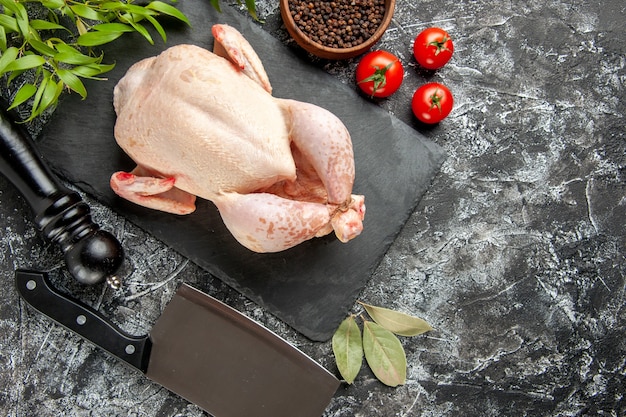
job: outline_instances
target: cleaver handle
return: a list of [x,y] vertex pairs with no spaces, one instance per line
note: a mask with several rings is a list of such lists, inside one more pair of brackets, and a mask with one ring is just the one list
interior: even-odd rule
[[79,195],[60,184],[48,167],[39,156],[34,143],[27,133],[14,124],[6,112],[0,110],[0,172],[9,179],[24,197],[34,212],[35,223],[47,238],[58,244],[63,251],[66,265],[70,273],[80,282],[86,284],[94,284],[99,283],[112,276],[122,264],[124,255],[121,245],[113,235],[101,229],[92,221],[88,205],[84,203]]
[[145,373],[147,369],[152,344],[149,336],[139,337],[126,334],[103,315],[91,307],[69,296],[58,292],[52,285],[45,272],[23,270],[17,269],[15,276],[15,283],[19,294],[28,304],[39,312],[121,360]]

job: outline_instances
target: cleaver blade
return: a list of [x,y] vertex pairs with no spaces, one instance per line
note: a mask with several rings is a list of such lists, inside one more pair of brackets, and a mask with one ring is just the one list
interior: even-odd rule
[[340,383],[338,379],[315,361],[274,333],[218,300],[186,284],[181,285],[147,336],[135,336],[125,333],[102,314],[82,302],[60,292],[53,287],[45,272],[17,270],[15,275],[16,287],[21,297],[31,306],[46,316],[142,372],[150,379],[198,406],[216,417],[318,417],[323,414]]

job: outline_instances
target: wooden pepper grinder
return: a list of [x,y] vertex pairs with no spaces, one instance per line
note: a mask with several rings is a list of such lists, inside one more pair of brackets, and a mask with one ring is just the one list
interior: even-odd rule
[[113,287],[119,286],[119,282],[115,274],[123,262],[124,254],[121,244],[111,233],[103,230],[92,221],[89,206],[81,199],[80,195],[63,186],[37,153],[35,143],[25,130],[19,128],[4,111],[0,111],[0,172],[10,180],[28,202],[34,213],[34,222],[47,238],[59,245],[64,254],[66,266],[73,277],[82,283],[91,285],[107,281]]

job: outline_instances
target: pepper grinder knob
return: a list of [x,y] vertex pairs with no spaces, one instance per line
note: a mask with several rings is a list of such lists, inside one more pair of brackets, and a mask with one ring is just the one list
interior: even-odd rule
[[89,207],[79,195],[61,184],[37,153],[35,144],[27,133],[17,127],[4,112],[0,112],[0,172],[8,178],[21,193],[30,205],[35,215],[35,223],[45,236],[59,245],[63,252],[67,268],[74,278],[83,284],[93,285],[110,279],[120,267],[125,256],[121,244],[113,235],[103,230],[92,221]]
[[99,230],[80,240],[68,250],[65,253],[65,262],[69,271],[79,282],[89,285],[97,284],[105,280],[112,283],[111,278],[118,269],[123,259],[123,251],[117,239],[111,234],[103,230]]

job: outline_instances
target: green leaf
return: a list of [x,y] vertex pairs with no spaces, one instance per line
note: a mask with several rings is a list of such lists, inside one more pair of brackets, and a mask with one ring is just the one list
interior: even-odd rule
[[27,83],[22,86],[15,95],[13,99],[12,103],[7,110],[10,110],[16,107],[25,102],[33,96],[38,89],[33,84]]
[[57,51],[65,53],[69,53],[78,52],[78,50],[74,47],[67,44],[63,41],[59,39],[57,39],[56,44],[55,42],[54,47]]
[[16,20],[15,17],[9,16],[4,14],[0,14],[0,25],[10,32],[18,32],[19,28]]
[[98,24],[92,27],[92,29],[97,31],[111,33],[134,32],[134,28],[128,25],[121,23],[114,22],[112,23],[104,23]]
[[88,32],[81,35],[77,38],[76,43],[81,46],[97,46],[105,44],[111,42],[119,37],[123,34],[119,32],[114,32],[110,33],[106,32],[95,32]]
[[124,15],[127,20],[136,22],[141,20],[144,16],[149,15],[157,15],[158,13],[154,11],[144,7],[132,4],[124,3],[123,12],[126,14]]
[[344,379],[348,384],[352,384],[361,368],[363,356],[363,352],[361,332],[352,314],[342,322],[334,334],[332,340],[332,347],[333,351],[339,371]]
[[10,0],[0,0],[0,4],[7,10],[11,12],[12,14],[16,14],[19,13],[18,8],[19,7],[17,2]]
[[114,68],[115,64],[89,64],[91,65],[78,66],[71,69],[70,72],[82,78],[99,79],[103,78],[96,78],[96,76],[107,72]]
[[0,25],[0,51],[3,51],[7,49],[7,41],[6,32],[4,27]]
[[12,62],[14,62],[18,55],[19,51],[16,47],[9,47],[4,51],[0,57],[0,74],[3,74],[4,72],[11,71],[6,69]]
[[100,4],[101,11],[102,10],[111,11],[123,10],[127,7],[126,3],[123,3],[119,1],[113,1],[111,2],[107,2]]
[[34,96],[30,117],[26,120],[28,121],[32,120],[43,112],[43,109],[40,107],[41,99],[48,84],[50,80],[50,76],[48,71],[44,71],[44,76],[41,81]]
[[72,11],[73,11],[75,15],[91,20],[97,21],[101,21],[105,19],[103,14],[100,13],[93,9],[93,8],[81,3],[77,3],[69,6]]
[[155,29],[159,34],[164,42],[168,41],[167,40],[166,34],[164,29],[161,25],[154,17],[150,16],[146,16],[146,19],[152,24]]
[[256,9],[255,0],[245,0],[246,7],[249,13],[255,20],[259,20],[257,16]]
[[219,12],[221,12],[220,4],[219,0],[210,0],[210,3],[215,10]]
[[69,32],[69,29],[59,24],[50,21],[35,19],[30,21],[30,23],[31,27],[37,30],[65,30]]
[[67,87],[76,92],[84,99],[88,95],[85,87],[81,80],[74,74],[70,70],[60,69],[57,72],[58,77],[60,78]]
[[139,33],[151,44],[152,44],[153,46],[154,42],[150,34],[146,28],[142,25],[132,20],[128,20],[128,23]]
[[381,307],[374,306],[359,302],[365,309],[372,319],[377,323],[393,333],[403,336],[415,336],[432,330],[432,328],[427,322],[420,318],[416,317],[400,312]]
[[85,55],[81,53],[77,50],[72,51],[66,51],[57,53],[54,58],[57,62],[61,62],[72,65],[86,65],[100,62],[102,57],[92,57]]
[[78,18],[76,18],[75,22],[76,28],[78,32],[79,36],[85,34],[89,32],[89,30],[82,19]]
[[22,17],[18,16],[17,15],[16,20],[18,26],[18,30],[21,35],[24,39],[28,39],[31,37],[32,31],[31,33],[31,28],[28,23],[29,23],[28,19],[20,18]]
[[50,79],[45,88],[42,95],[39,105],[39,114],[43,113],[47,109],[56,103],[60,94],[62,90],[63,85],[57,83]]
[[65,2],[62,0],[44,0],[40,2],[43,6],[49,9],[58,9],[64,6]]
[[147,9],[158,11],[158,12],[175,18],[185,23],[190,26],[191,25],[187,17],[181,12],[176,8],[170,5],[163,2],[156,0],[158,1],[153,1],[144,7]]
[[392,387],[404,384],[406,380],[406,370],[407,364],[405,352],[400,341],[393,333],[374,322],[364,320],[363,341],[363,348],[366,359],[369,366],[378,379],[385,384]]
[[22,3],[18,2],[13,2],[15,16],[19,31],[24,38],[24,39],[28,39],[32,36],[32,32],[29,23],[29,17],[27,11],[25,7]]
[[46,61],[42,56],[36,55],[26,55],[11,62],[5,67],[5,71],[17,71],[35,68],[43,65]]
[[40,41],[40,40],[35,39],[31,39],[27,42],[32,48],[41,54],[44,55],[51,57],[55,56],[57,53],[57,51],[45,43]]
[[74,13],[68,5],[64,3],[62,7],[60,8],[61,14],[73,20],[76,20],[76,15],[75,17]]

